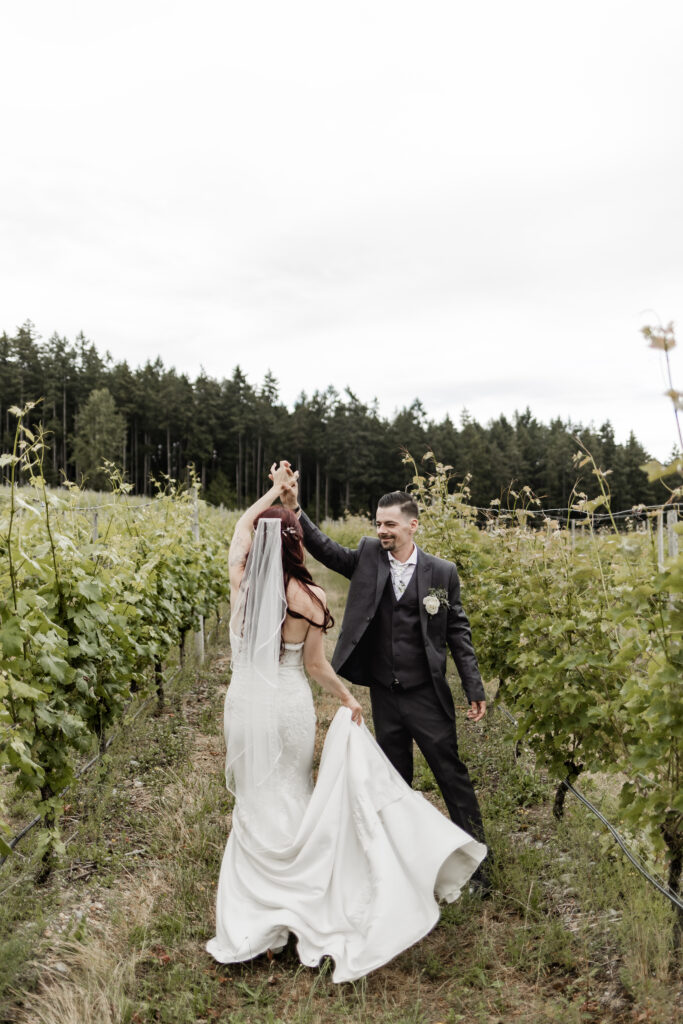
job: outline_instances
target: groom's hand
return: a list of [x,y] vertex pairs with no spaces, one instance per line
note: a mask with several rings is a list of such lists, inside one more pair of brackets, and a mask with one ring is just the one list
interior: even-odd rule
[[[287,507],[293,508],[297,505],[298,483],[299,471],[293,471],[289,462],[283,459],[278,465],[274,463],[269,474],[269,478],[280,491],[279,497],[283,505]],[[293,494],[293,500],[290,499]]]
[[277,481],[271,472],[269,475],[272,480],[280,486],[280,500],[282,505],[287,508],[294,510],[298,505],[298,485],[299,471],[293,471],[289,462],[283,459],[280,463],[277,473]]
[[486,701],[471,701],[471,705],[466,716],[471,722],[476,722],[482,719],[486,712]]
[[298,507],[298,480],[294,479],[281,489],[280,498],[281,504],[292,511]]

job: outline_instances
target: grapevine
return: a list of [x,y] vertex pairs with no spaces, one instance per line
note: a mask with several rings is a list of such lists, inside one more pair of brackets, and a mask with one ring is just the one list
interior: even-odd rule
[[[107,733],[120,718],[132,695],[156,688],[161,703],[160,668],[172,649],[227,599],[227,539],[218,511],[212,517],[205,509],[200,540],[192,536],[193,496],[170,483],[156,499],[141,506],[128,501],[125,486],[113,466],[109,467],[113,493],[101,536],[94,537],[86,514],[77,504],[77,488],[62,496],[46,489],[42,465],[47,443],[41,429],[32,433],[23,423],[33,404],[12,411],[18,420],[13,451],[2,456],[3,465],[11,467],[7,512],[0,511],[0,769],[20,791],[31,795],[44,824],[37,847],[41,865],[37,880],[45,880],[64,849],[59,828],[64,789],[73,781],[80,759],[105,746]],[[0,807],[0,855],[9,855],[9,828]],[[18,473],[29,480],[33,500],[18,491]]]
[[571,533],[550,520],[538,530],[527,527],[525,512],[536,500],[528,488],[511,493],[513,504],[505,516],[491,512],[489,531],[478,529],[474,512],[467,507],[466,485],[452,486],[449,467],[432,460],[430,471],[420,473],[413,461],[413,487],[421,507],[421,546],[456,563],[462,576],[464,600],[471,621],[475,646],[484,678],[498,681],[498,696],[514,707],[518,725],[517,738],[527,743],[558,784],[555,812],[561,814],[566,780],[573,781],[582,772],[607,774],[619,780],[619,813],[624,824],[643,837],[654,854],[667,857],[670,890],[680,896],[683,859],[683,794],[681,786],[681,757],[683,742],[683,552],[659,568],[651,524],[643,533],[597,530],[592,516],[597,507],[611,507],[606,472],[595,465],[586,449],[578,448],[577,461],[590,461],[601,491],[595,500],[575,494],[572,511],[583,523],[582,535],[573,547]]

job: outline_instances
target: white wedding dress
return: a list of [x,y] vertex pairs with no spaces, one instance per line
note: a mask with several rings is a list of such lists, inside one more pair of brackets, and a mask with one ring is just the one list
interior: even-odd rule
[[[236,800],[218,882],[215,935],[205,948],[221,964],[243,961],[285,945],[290,931],[297,935],[300,962],[314,968],[326,955],[334,959],[333,982],[352,981],[379,967],[424,936],[436,924],[440,912],[434,895],[453,902],[486,854],[486,848],[446,818],[399,776],[366,728],[352,723],[350,710],[340,707],[327,732],[315,787],[311,778],[316,722],[311,691],[303,667],[303,644],[284,644],[270,708],[279,738],[276,764],[264,787],[240,786],[240,767],[234,769]],[[250,698],[239,672],[228,689],[225,704],[225,732],[233,744],[242,703]]]

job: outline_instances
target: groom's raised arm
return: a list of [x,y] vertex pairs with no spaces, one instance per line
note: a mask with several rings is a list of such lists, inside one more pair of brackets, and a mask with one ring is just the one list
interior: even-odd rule
[[302,511],[299,518],[303,531],[305,547],[316,559],[328,568],[350,578],[353,574],[357,564],[360,549],[350,549],[339,544],[327,536],[310,520],[306,514]]

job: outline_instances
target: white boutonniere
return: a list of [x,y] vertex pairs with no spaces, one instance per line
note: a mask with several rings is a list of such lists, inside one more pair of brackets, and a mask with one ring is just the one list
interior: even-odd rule
[[423,599],[423,604],[427,613],[431,616],[436,614],[441,606],[449,608],[448,593],[444,588],[431,588],[428,593]]

